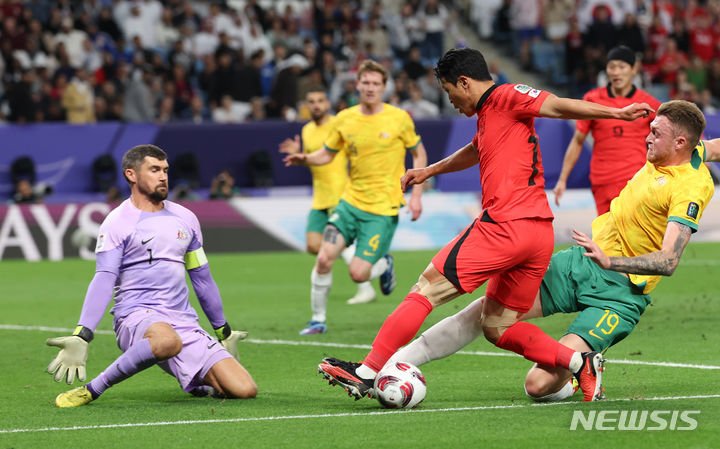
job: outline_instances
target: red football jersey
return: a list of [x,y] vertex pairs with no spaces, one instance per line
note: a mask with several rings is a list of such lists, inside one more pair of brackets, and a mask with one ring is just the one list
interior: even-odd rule
[[[632,178],[637,171],[645,165],[647,152],[645,140],[650,130],[649,126],[651,121],[656,117],[653,113],[649,117],[637,119],[631,122],[614,119],[590,120],[577,120],[576,129],[586,134],[590,131],[594,140],[590,166],[590,180],[592,185],[600,185],[626,181]],[[614,97],[611,90],[608,86],[594,89],[586,93],[583,99],[592,102],[611,107],[622,108],[633,103],[647,103],[655,110],[662,104],[652,96],[641,90],[634,87],[626,97]]]
[[524,218],[553,218],[544,189],[545,185],[542,162],[538,141],[534,126],[534,118],[539,115],[539,110],[549,93],[521,84],[493,85],[477,103],[477,132],[472,142],[478,151],[478,156],[482,190],[483,219],[488,218],[496,222],[501,222]]

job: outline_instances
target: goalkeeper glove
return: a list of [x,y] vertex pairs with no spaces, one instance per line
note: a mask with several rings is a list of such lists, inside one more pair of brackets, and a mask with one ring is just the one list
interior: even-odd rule
[[222,346],[237,360],[239,361],[238,343],[246,338],[249,332],[243,331],[231,330],[230,326],[226,323],[222,326],[215,329],[215,333]]
[[50,363],[47,368],[47,372],[54,375],[54,381],[59,382],[66,378],[66,384],[72,384],[76,377],[81,381],[85,381],[86,377],[86,372],[85,365],[88,353],[88,343],[93,339],[93,332],[89,329],[83,326],[78,326],[72,336],[51,338],[47,339],[46,344],[49,346],[53,346],[61,348],[60,352]]

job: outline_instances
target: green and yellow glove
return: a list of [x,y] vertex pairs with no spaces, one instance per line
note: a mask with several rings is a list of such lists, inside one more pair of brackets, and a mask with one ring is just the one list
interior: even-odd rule
[[226,323],[222,326],[215,329],[215,333],[222,346],[237,360],[239,361],[238,343],[246,338],[249,332],[243,331],[231,330],[230,326]]
[[72,384],[76,378],[81,381],[85,381],[86,377],[86,370],[85,366],[88,353],[88,344],[93,338],[93,332],[89,329],[83,326],[78,326],[71,336],[51,338],[47,339],[46,343],[47,345],[61,348],[60,352],[50,363],[47,368],[47,373],[54,375],[55,382],[61,382],[64,378],[67,384]]

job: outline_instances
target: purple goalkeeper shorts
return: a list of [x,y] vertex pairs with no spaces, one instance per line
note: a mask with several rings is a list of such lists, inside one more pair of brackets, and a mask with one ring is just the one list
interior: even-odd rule
[[232,356],[219,342],[200,327],[198,321],[183,314],[146,309],[140,309],[130,314],[125,318],[116,320],[114,325],[118,345],[123,352],[136,342],[142,340],[145,333],[152,324],[162,322],[169,324],[180,336],[183,346],[179,354],[167,360],[158,362],[158,366],[176,378],[185,392],[189,392],[195,388],[205,385],[204,378],[215,363]]

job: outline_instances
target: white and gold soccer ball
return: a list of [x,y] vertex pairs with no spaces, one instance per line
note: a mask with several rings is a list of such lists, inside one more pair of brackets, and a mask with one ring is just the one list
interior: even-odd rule
[[386,408],[413,408],[422,402],[426,394],[426,384],[424,376],[418,368],[412,364],[406,362],[398,361],[386,364],[380,371],[375,379],[374,388],[375,394],[379,402]]

